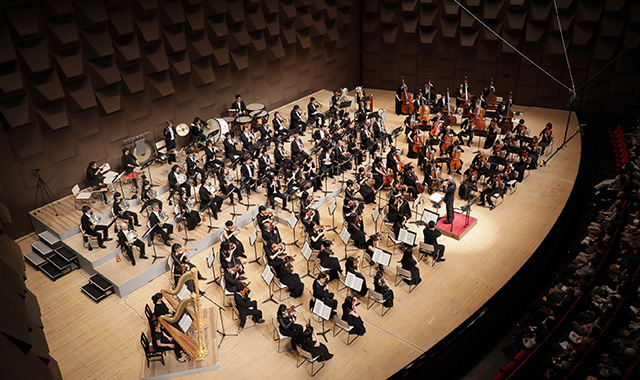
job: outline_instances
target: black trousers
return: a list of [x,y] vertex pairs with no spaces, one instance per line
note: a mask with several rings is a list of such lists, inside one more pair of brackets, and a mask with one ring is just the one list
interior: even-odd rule
[[275,207],[275,198],[279,198],[281,199],[283,204],[283,208],[287,208],[287,199],[285,195],[280,192],[275,192],[268,195],[270,203],[273,206],[271,207]]
[[101,247],[103,244],[104,240],[108,238],[108,229],[106,226],[102,225],[97,225],[92,229],[88,229],[88,230],[84,232],[88,235],[97,237],[98,243]]
[[127,220],[129,225],[131,226],[135,225],[137,226],[139,225],[138,221],[138,217],[137,213],[130,211],[124,211],[120,217],[120,218],[125,219]]
[[155,234],[159,234],[161,235],[164,242],[167,243],[169,239],[169,235],[173,233],[173,226],[169,224],[166,223],[161,225],[156,225],[150,235],[151,240],[155,237]]

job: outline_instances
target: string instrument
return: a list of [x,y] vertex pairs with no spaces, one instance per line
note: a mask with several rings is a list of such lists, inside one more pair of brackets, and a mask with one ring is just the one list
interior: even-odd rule
[[487,99],[485,99],[486,103],[486,106],[487,110],[497,110],[497,106],[496,104],[497,100],[497,96],[494,94],[493,83],[493,78],[491,78],[489,89],[489,95]]
[[426,104],[422,104],[419,108],[419,122],[421,125],[425,125],[428,123],[430,110],[429,106],[425,103]]
[[413,173],[411,173],[411,177],[415,180],[415,186],[416,190],[419,194],[424,192],[424,186],[420,181],[419,183],[417,174]]
[[389,174],[388,173],[386,169],[387,168],[382,167],[381,170],[383,173],[382,177],[382,181],[383,185],[391,185],[393,181],[393,176]]
[[289,317],[295,314],[296,313],[296,309],[302,305],[302,303],[301,303],[297,305],[293,305],[287,308],[283,313],[284,316]]
[[280,251],[279,255],[280,254],[284,253],[285,247],[284,243],[272,243],[271,247],[272,251],[277,252],[275,251]]
[[411,94],[408,93],[406,84],[405,83],[403,75],[402,78],[402,88],[403,86],[402,103],[403,103],[401,109],[403,114],[407,114],[408,115],[413,113],[414,112],[414,108]]
[[434,159],[434,153],[431,149],[427,149],[425,155],[425,165],[430,165]]
[[228,269],[230,273],[235,275],[237,272],[242,270],[242,265],[239,263],[234,266]]
[[486,129],[486,125],[484,119],[485,113],[485,109],[480,106],[478,106],[475,111],[473,120],[469,123],[477,130],[484,130]]
[[416,132],[414,136],[414,140],[413,149],[412,147],[413,152],[418,153],[421,151],[424,146],[423,142],[422,141],[422,137],[421,133],[417,133],[417,129]]
[[447,114],[444,118],[445,125],[449,126],[457,124],[457,118],[453,115],[452,114],[452,107],[450,103],[449,89],[447,89]]
[[468,91],[468,85],[467,76],[465,76],[463,90],[464,88],[464,95],[462,99],[463,111],[462,116],[464,117],[468,117],[471,113],[470,95]]
[[494,156],[502,156],[503,151],[501,146],[496,144],[493,148],[493,152],[492,152]]
[[513,123],[512,119],[514,115],[512,109],[511,111],[512,96],[512,92],[510,92],[509,95],[509,101],[508,101],[504,116],[505,116],[500,122],[499,126],[502,134],[504,134],[509,131],[513,130]]
[[443,141],[440,146],[441,151],[446,152],[449,148],[453,143],[454,137],[450,134],[446,134],[444,137]]
[[452,158],[450,162],[449,163],[449,168],[454,171],[460,170],[462,166],[461,155],[461,150],[459,149],[454,149],[452,153]]
[[429,131],[430,135],[434,138],[436,138],[440,135],[441,131],[441,130],[444,126],[444,122],[441,120],[437,120],[434,124],[433,128]]
[[240,292],[240,293],[242,296],[246,296],[248,291],[249,291],[249,284],[251,283],[250,281],[245,284],[243,283],[239,283],[243,285],[243,289]]

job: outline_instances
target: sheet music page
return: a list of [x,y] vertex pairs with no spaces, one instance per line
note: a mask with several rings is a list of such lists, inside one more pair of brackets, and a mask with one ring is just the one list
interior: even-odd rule
[[344,224],[340,232],[339,236],[342,242],[346,245],[347,245],[350,239],[350,234]]
[[291,213],[289,219],[288,217],[287,224],[288,224],[290,228],[294,229],[295,228],[298,221],[294,213]]
[[214,254],[213,249],[212,249],[207,258],[207,267],[210,268],[211,268],[213,264],[215,257],[214,259]]
[[345,285],[350,288],[357,291],[360,291],[362,287],[363,279],[359,278],[355,274],[351,272],[347,272],[347,274],[345,280]]
[[328,208],[329,215],[333,215],[337,207],[337,204],[335,198],[334,198]]
[[439,203],[443,200],[444,196],[440,193],[436,193],[438,192],[434,193],[429,197],[429,200],[434,203]]
[[380,215],[379,208],[380,207],[376,206],[373,211],[372,214],[372,218],[375,224],[376,223],[377,223],[378,218]]
[[182,317],[178,323],[182,331],[186,333],[191,325],[193,321],[189,314],[185,313]]
[[182,300],[186,298],[190,297],[191,292],[190,292],[185,284],[177,296],[178,299]]
[[423,212],[421,219],[426,225],[427,223],[428,225],[429,221],[434,221],[434,223],[437,223],[438,215],[438,214],[432,212],[432,211],[425,209]]
[[331,308],[326,305],[320,300],[316,299],[313,310],[313,314],[317,315],[321,317],[325,320],[329,320],[330,318]]
[[301,253],[306,260],[308,261],[310,258],[312,253],[312,249],[311,249],[309,244],[306,240],[301,249]]
[[375,263],[383,265],[388,267],[390,263],[391,258],[391,254],[388,253],[379,248],[375,248],[374,253],[372,259]]
[[413,232],[405,229],[401,229],[399,233],[398,240],[406,244],[410,245],[414,245],[416,236],[417,235]]
[[265,262],[265,267],[261,275],[263,279],[267,285],[271,285],[270,284],[274,276],[273,272],[271,271],[271,267],[267,264]]
[[254,229],[249,238],[250,238],[249,243],[250,241],[250,246],[253,246],[255,243],[257,239],[257,231],[254,227]]

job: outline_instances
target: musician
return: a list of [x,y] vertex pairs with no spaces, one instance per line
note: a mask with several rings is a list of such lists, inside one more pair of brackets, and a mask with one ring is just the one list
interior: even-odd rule
[[372,165],[373,169],[374,187],[376,191],[383,186],[383,178],[387,176],[387,170],[384,166],[380,157],[375,157],[374,161]]
[[276,274],[281,283],[285,285],[289,288],[290,296],[293,298],[297,298],[301,296],[304,291],[304,285],[301,281],[299,275],[294,272],[293,264],[294,260],[291,256],[285,256],[285,257],[281,264],[274,267]]
[[194,230],[196,227],[200,225],[201,219],[199,212],[193,209],[195,205],[195,198],[189,198],[185,192],[179,192],[179,199],[178,203],[181,214],[183,218],[185,218],[187,229],[190,231]]
[[456,107],[462,107],[466,102],[472,100],[470,99],[471,95],[469,93],[470,89],[467,83],[461,83],[455,92],[456,102]]
[[318,273],[316,280],[312,283],[313,293],[313,297],[317,300],[322,301],[326,305],[332,309],[331,316],[335,315],[335,311],[338,306],[338,301],[334,299],[334,294],[328,291],[329,275],[325,273]]
[[455,141],[453,145],[452,149],[450,152],[451,160],[448,165],[449,169],[448,175],[449,174],[450,174],[453,169],[455,164],[459,164],[459,166],[455,171],[456,173],[460,175],[462,174],[460,170],[462,166],[464,163],[460,158],[462,154],[464,151],[460,146],[460,145],[459,141]]
[[471,166],[475,168],[480,169],[485,167],[487,163],[487,159],[483,151],[481,150],[480,149],[472,161]]
[[176,343],[170,335],[169,335],[162,329],[160,324],[158,320],[154,320],[151,322],[152,332],[152,344],[155,351],[164,351],[173,350],[177,361],[181,363],[187,362],[187,359],[183,355],[182,349],[179,344]]
[[301,348],[310,353],[313,358],[317,358],[318,361],[323,362],[331,359],[334,355],[330,353],[325,345],[319,341],[315,332],[313,328],[309,323],[306,328],[301,335],[296,338],[296,344],[300,345]]
[[237,282],[243,280],[244,268],[242,261],[237,256],[235,252],[237,248],[234,244],[230,244],[229,241],[222,241],[220,247],[220,263],[222,268],[229,274],[225,276],[225,285],[226,289],[232,292]]
[[170,236],[173,232],[173,225],[166,223],[161,223],[160,218],[160,212],[159,205],[155,202],[152,206],[152,211],[149,215],[149,220],[150,228],[152,228],[152,232],[150,234],[150,238],[152,241],[156,233],[160,234],[166,246],[172,246],[169,244]]
[[284,304],[280,304],[278,308],[277,315],[277,319],[279,327],[279,331],[282,335],[290,337],[296,337],[303,333],[303,327],[300,325],[295,323],[296,317],[296,310],[295,305],[289,308]]
[[458,193],[461,198],[467,200],[471,199],[471,193],[477,190],[477,184],[479,177],[478,169],[472,166],[470,166],[464,173],[464,179],[460,185]]
[[356,86],[355,100],[358,104],[362,104],[363,107],[366,108],[370,99],[370,96],[367,96],[365,91],[363,87],[358,86],[357,88]]
[[363,322],[358,313],[356,306],[357,302],[357,298],[352,296],[347,296],[342,306],[343,315],[341,319],[348,323],[351,328],[348,334],[353,334],[361,336],[365,334],[366,330],[364,326]]
[[359,147],[355,137],[352,133],[351,135],[348,136],[347,151],[354,157],[356,166],[358,166],[362,164],[364,160],[364,158],[361,150]]
[[[320,142],[324,140],[327,135],[324,124],[322,125],[321,125],[319,129],[315,130],[312,135],[312,137],[314,140],[316,145],[320,144]],[[329,143],[327,140],[327,144]]]
[[355,120],[356,124],[357,125],[365,123],[367,114],[367,110],[365,106],[364,102],[360,101],[362,102],[357,103],[358,107],[354,115]]
[[375,192],[366,182],[373,177],[372,176],[371,172],[365,172],[365,167],[360,167],[356,176],[355,180],[359,187],[359,193],[362,195],[364,203],[367,204],[375,203]]
[[202,142],[206,140],[206,136],[203,132],[203,125],[202,121],[199,117],[195,117],[193,121],[190,126],[190,130],[191,136],[192,141]]
[[[518,123],[514,129],[515,131],[516,136],[527,136],[531,135],[529,130],[525,124],[525,120],[521,118],[518,122]],[[522,140],[521,142],[521,147],[522,145]]]
[[302,223],[305,227],[306,234],[312,233],[314,225],[320,225],[320,216],[318,211],[314,209],[300,206],[303,211],[301,218]]
[[291,143],[291,155],[294,161],[295,160],[299,160],[301,156],[305,155],[304,149],[304,145],[300,138],[299,134],[294,134],[293,139]]
[[416,92],[415,94],[414,92],[413,98],[414,114],[415,114],[417,118],[419,116],[420,108],[424,101],[424,99],[422,97],[421,92]]
[[[409,133],[407,135],[408,146],[407,153],[407,158],[416,158],[419,156],[420,152],[425,147],[413,149],[416,144],[420,144],[424,145],[424,140],[425,138],[423,133],[418,127],[417,122],[411,122],[410,127]],[[416,153],[416,149],[418,150]]]
[[176,149],[176,140],[175,138],[177,133],[171,121],[167,121],[163,132],[165,140],[165,144],[167,152],[168,158],[169,156],[167,163],[170,164],[173,162],[177,162],[176,155],[177,154],[169,152]]
[[277,171],[279,171],[289,167],[291,164],[293,162],[289,159],[288,154],[282,145],[281,141],[276,141],[275,145],[274,154],[275,167]]
[[280,266],[284,264],[284,256],[286,256],[285,250],[286,246],[283,244],[272,243],[268,244],[263,244],[263,248],[264,254],[267,260],[267,264],[274,268]]
[[460,124],[461,131],[457,134],[458,140],[460,144],[464,144],[464,142],[462,138],[463,136],[467,136],[468,138],[467,142],[467,146],[470,146],[474,136],[473,132],[472,121],[473,120],[475,116],[474,114],[470,114],[468,119],[466,119]]
[[456,136],[455,132],[452,130],[451,126],[447,126],[442,130],[442,134],[440,138],[443,141],[440,145],[440,156],[446,156],[451,157],[451,152],[453,148],[454,137]]
[[214,146],[213,141],[207,140],[205,149],[206,161],[205,166],[204,164],[205,169],[209,168],[212,170],[216,170],[219,166],[224,166],[224,161],[217,159],[216,155],[219,150],[218,148]]
[[253,143],[255,140],[253,133],[251,133],[249,126],[245,126],[241,135],[240,134],[240,139],[243,145],[243,154],[252,154],[254,158],[257,158],[259,154],[259,150],[257,150],[255,144]]
[[429,221],[427,227],[423,230],[424,242],[426,244],[434,246],[434,261],[439,262],[445,261],[444,257],[445,246],[437,243],[437,238],[441,236],[441,232],[435,229],[435,221]]
[[436,108],[441,109],[442,109],[446,108],[449,104],[449,98],[447,95],[447,93],[442,93],[440,98],[436,101]]
[[401,115],[403,114],[402,109],[403,102],[403,98],[406,87],[406,85],[400,83],[399,87],[396,92],[395,99],[395,111],[397,115]]
[[171,195],[178,192],[182,189],[189,197],[191,194],[191,190],[189,185],[186,181],[186,176],[182,172],[179,165],[175,164],[172,167],[171,171],[168,175],[168,181],[171,191]]
[[315,250],[320,250],[322,247],[325,240],[326,242],[325,232],[324,227],[318,224],[314,224],[312,230],[309,234],[310,243],[311,247]]
[[548,122],[550,123],[547,123],[544,129],[540,132],[539,137],[540,135],[540,140],[539,145],[541,149],[541,154],[544,154],[545,148],[551,144],[553,140],[552,123]]
[[113,214],[117,217],[127,220],[130,226],[141,226],[138,222],[138,217],[137,213],[123,209],[123,204],[122,206],[123,201],[122,196],[119,192],[115,192],[114,195]]
[[482,102],[481,104],[482,108],[486,108],[486,101],[491,99],[490,98],[492,93],[495,92],[495,88],[493,85],[489,85],[484,87],[481,93],[481,98]]
[[[89,187],[94,191],[105,189],[107,186],[103,183],[104,179],[102,175],[101,170],[95,161],[91,161],[88,166],[86,172],[86,176]],[[101,192],[103,200],[106,205],[108,201],[106,194],[106,190]]]
[[282,242],[281,236],[277,227],[270,221],[268,220],[264,222],[262,230],[262,236],[263,240],[267,245],[272,244],[281,244]]
[[531,143],[524,148],[528,151],[528,155],[530,159],[529,167],[527,168],[532,169],[537,169],[538,160],[541,153],[541,148],[539,144],[538,136],[533,136]]
[[371,132],[369,130],[365,124],[362,129],[360,134],[362,147],[366,150],[369,151],[374,147],[375,143],[372,138]]
[[506,152],[503,150],[501,141],[498,139],[491,148],[491,152],[490,157],[498,157],[502,158],[504,157]]
[[221,166],[216,173],[217,180],[220,186],[220,190],[225,197],[229,197],[231,206],[234,204],[234,197],[233,193],[237,194],[239,201],[243,200],[242,194],[240,189],[233,184],[234,176],[230,172],[225,166]]
[[305,179],[311,183],[313,187],[313,191],[317,191],[322,189],[322,181],[320,176],[316,169],[315,160],[314,162],[313,157],[310,156],[306,158],[302,167],[302,172]]
[[398,237],[399,239],[400,231],[403,229],[407,230],[406,222],[408,220],[406,216],[402,215],[398,215],[392,226],[392,230],[397,241]]
[[211,181],[207,176],[204,181],[200,187],[198,192],[200,200],[200,209],[204,212],[208,208],[210,209],[214,219],[218,220],[218,214],[221,210],[223,199],[220,195],[216,195],[217,190],[211,183]]
[[493,145],[495,142],[500,131],[499,125],[497,119],[493,118],[491,121],[489,126],[487,130],[487,136],[485,140],[483,148],[486,149],[490,149]]
[[513,166],[515,170],[518,174],[516,178],[518,182],[522,182],[523,181],[525,172],[529,165],[529,161],[528,154],[525,150],[519,155],[518,160],[518,162],[514,163]]
[[[88,205],[82,207],[83,216],[82,214],[81,221],[82,229],[86,235],[94,236],[97,237],[99,247],[104,249],[108,248],[104,244],[105,241],[109,241],[113,239],[108,237],[108,230],[107,226],[94,224],[91,220],[91,216],[93,213]],[[88,248],[90,251],[93,249],[89,243]]]
[[500,179],[499,175],[494,175],[485,190],[481,191],[481,201],[478,206],[484,206],[486,201],[488,204],[489,202],[490,210],[494,210],[495,206],[492,199],[495,194],[499,195],[504,198],[504,192],[501,179]]
[[124,177],[131,180],[137,192],[138,184],[136,178],[137,174],[134,172],[134,168],[140,166],[139,162],[131,152],[129,148],[125,147],[122,149],[122,153],[121,162],[125,173]]
[[417,189],[418,185],[418,177],[412,165],[408,165],[407,170],[405,170],[402,176],[403,184],[407,185],[407,192],[411,195],[412,199],[416,199],[419,193]]
[[279,178],[269,174],[268,179],[267,196],[272,207],[275,207],[275,198],[280,198],[282,201],[282,205],[283,209],[288,211],[287,206],[287,198],[281,191],[282,186],[281,186]]
[[246,258],[244,245],[236,236],[240,231],[240,227],[234,226],[233,221],[229,220],[225,223],[225,227],[222,232],[220,236],[220,241],[226,241],[228,240],[231,244],[235,244],[237,248],[236,256]]
[[339,108],[341,96],[341,92],[339,90],[335,90],[330,100],[330,111],[337,112]]
[[[129,226],[126,222],[122,222],[120,225],[121,228],[117,236],[118,242],[122,252],[127,254],[133,266],[137,265],[133,254],[133,247],[134,245],[139,248],[140,255],[139,256],[140,259],[149,259],[145,254],[145,244],[138,238],[134,235],[133,241],[131,243],[127,236],[130,233]],[[135,231],[131,230],[134,234],[135,234]]]
[[373,280],[375,292],[382,294],[384,301],[383,306],[389,308],[393,307],[394,303],[394,295],[393,291],[389,286],[386,279],[384,278],[384,274],[383,270],[378,270],[375,275]]
[[297,164],[293,164],[290,170],[285,171],[285,176],[287,192],[289,195],[294,187],[300,187],[300,181],[302,177],[302,174]]
[[187,176],[193,179],[195,187],[197,184],[197,174],[199,174],[202,182],[206,176],[204,170],[198,166],[199,159],[195,157],[193,150],[188,150],[186,160],[187,172]]
[[153,314],[156,319],[161,316],[166,315],[170,317],[171,317],[175,314],[171,311],[170,311],[162,299],[163,297],[162,293],[158,292],[158,293],[154,294],[151,298],[154,305],[154,312]]
[[268,123],[263,123],[258,127],[258,131],[260,132],[260,143],[264,144],[265,147],[268,147],[273,139],[273,131],[271,127]]
[[258,159],[258,176],[263,177],[273,173],[275,170],[271,167],[272,163],[271,159],[266,149],[267,148],[263,149],[262,150],[261,155]]
[[[329,147],[325,147],[322,151],[320,155],[320,159],[322,163],[321,170],[322,176],[327,176],[334,179],[334,175],[337,174],[337,170],[336,165],[334,161],[334,155]],[[335,185],[335,180],[333,182]]]
[[347,258],[345,265],[345,269],[347,273],[351,273],[362,280],[362,286],[360,290],[357,290],[357,293],[361,296],[366,296],[368,290],[365,277],[360,273],[359,266],[360,268],[359,262],[359,258],[351,256]]
[[337,165],[336,169],[338,174],[340,174],[345,171],[352,169],[352,165],[349,159],[345,153],[346,153],[345,149],[341,140],[337,140],[334,147],[333,152],[334,160]]
[[238,284],[236,288],[236,292],[234,294],[234,299],[239,315],[240,325],[240,329],[243,329],[245,325],[247,316],[252,315],[254,322],[260,324],[265,322],[262,317],[262,313],[257,307],[257,303],[255,300],[251,300],[249,297],[250,290],[248,289],[248,285]]
[[412,247],[404,243],[402,247],[403,255],[401,261],[401,268],[411,272],[411,280],[406,279],[402,280],[409,285],[417,285],[421,282],[420,271],[417,265],[417,261],[412,253]]
[[347,199],[345,198],[343,202],[343,211],[344,219],[346,220],[352,215],[361,215],[364,208],[362,204],[356,200],[352,199]]
[[236,142],[232,132],[227,132],[225,135],[225,139],[223,143],[225,151],[225,157],[234,162],[238,157],[242,156],[243,152],[235,148]]
[[245,184],[245,189],[250,196],[251,190],[257,191],[257,174],[253,162],[250,160],[246,160],[243,164],[240,171],[241,175],[241,182]]
[[456,185],[454,178],[450,175],[449,175],[446,182],[443,185],[443,190],[445,194],[444,199],[446,206],[446,219],[442,224],[452,224],[454,220],[454,214],[453,207],[455,195]]
[[316,122],[316,126],[319,127],[320,125],[325,126],[325,116],[319,110],[322,106],[316,101],[315,97],[311,97],[309,102],[307,106],[307,109],[309,117],[309,123],[312,119]]
[[363,201],[355,196],[357,194],[359,190],[359,186],[355,181],[350,179],[346,183],[346,187],[344,191],[344,199],[345,203],[352,200]]
[[[188,253],[190,250],[178,243],[176,243],[171,246],[171,254],[170,256],[171,266],[174,270],[174,278],[175,284],[177,284],[181,275],[185,273],[193,268],[197,268],[194,264],[189,261]],[[202,276],[198,270],[198,280],[206,280],[207,278]],[[195,287],[189,289],[193,292],[195,291]],[[188,288],[191,280],[187,282]],[[200,294],[202,295],[205,293],[201,291]]]
[[304,136],[306,131],[307,123],[301,119],[302,113],[298,105],[294,105],[292,110],[290,113],[290,130],[295,133],[299,133]]
[[247,113],[247,111],[245,103],[242,99],[241,94],[240,96],[239,94],[235,96],[235,100],[230,108],[234,110],[240,115],[248,114]]
[[394,177],[397,176],[398,172],[398,167],[402,165],[402,163],[399,154],[397,153],[397,149],[393,146],[391,146],[389,151],[386,156],[386,168],[389,169],[393,173]]
[[424,82],[424,86],[421,90],[420,89],[423,100],[423,104],[430,104],[436,99],[435,86],[431,83],[431,79],[429,79],[428,82]]
[[355,213],[353,213],[346,218],[347,224],[347,228],[350,234],[355,246],[360,249],[365,249],[366,235],[364,231],[364,224],[362,216]]

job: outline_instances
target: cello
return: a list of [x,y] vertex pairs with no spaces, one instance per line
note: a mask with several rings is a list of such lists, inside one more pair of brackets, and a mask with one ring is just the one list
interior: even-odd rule
[[493,78],[491,78],[489,89],[489,94],[487,99],[486,100],[486,106],[487,110],[497,110],[497,106],[496,104],[497,100],[497,96],[494,93]]
[[403,114],[407,114],[408,115],[413,113],[414,112],[414,108],[412,100],[411,94],[408,93],[406,84],[405,83],[403,75],[402,78],[402,84],[403,88],[402,101],[402,110]]
[[504,117],[500,122],[499,126],[502,134],[504,134],[509,131],[513,130],[513,123],[512,119],[514,115],[512,109],[511,111],[512,97],[512,92],[510,92],[509,95],[509,99],[505,112]]
[[453,149],[451,161],[449,162],[449,166],[450,170],[455,171],[456,171],[460,170],[462,166],[461,155],[461,151],[458,147]]
[[428,125],[429,119],[430,110],[429,106],[425,103],[420,106],[419,111],[419,123],[421,127],[424,127]]
[[456,117],[452,115],[452,107],[450,103],[449,89],[447,89],[447,114],[444,118],[445,125],[450,126],[457,124],[457,119]]

